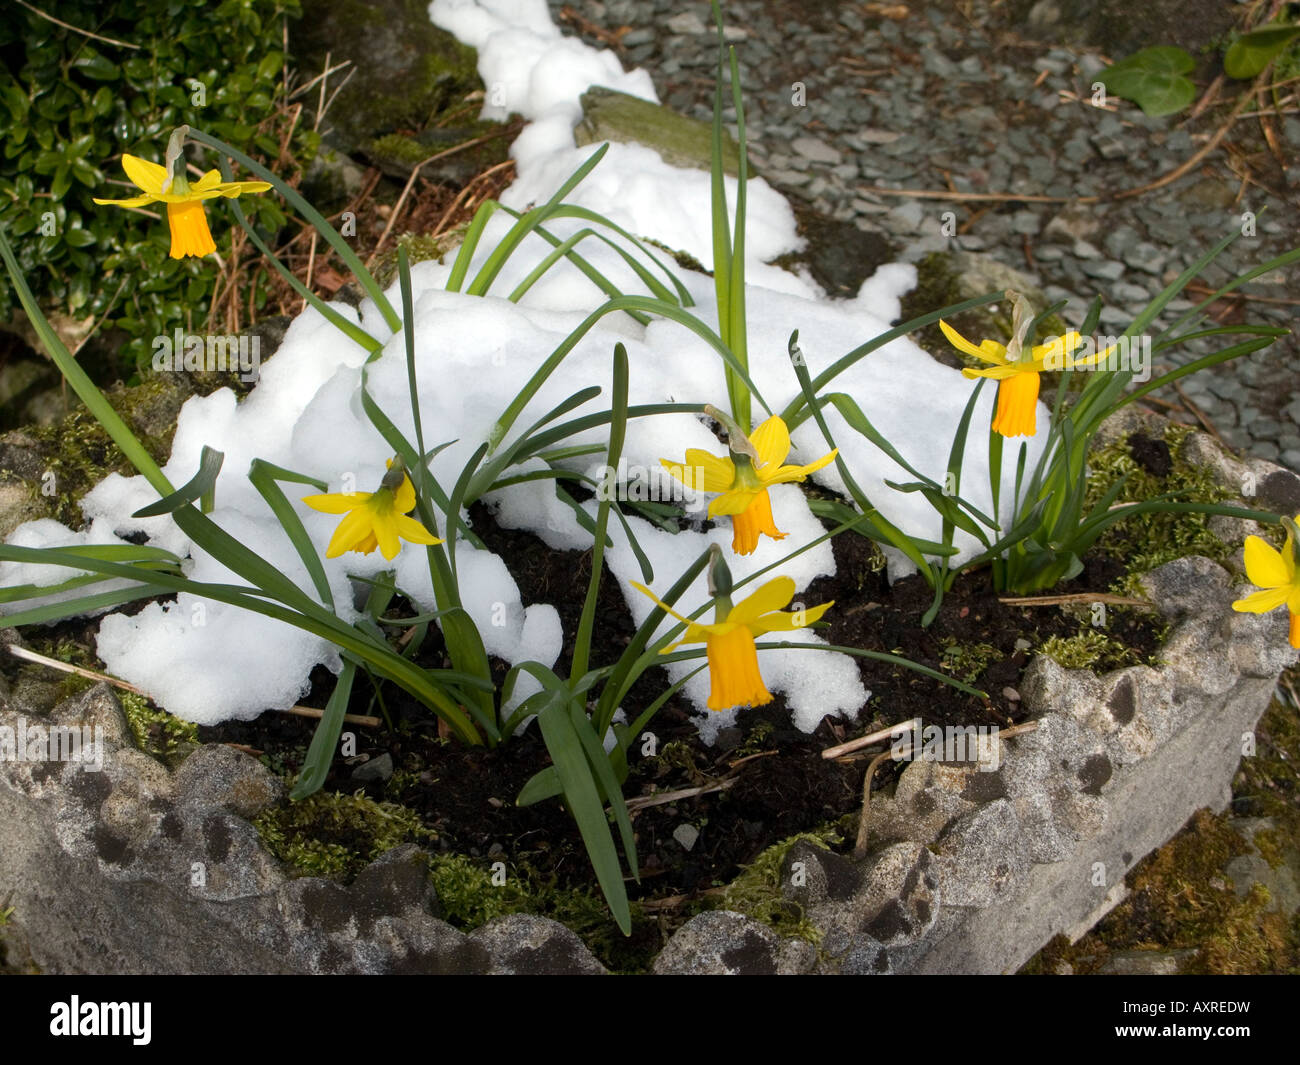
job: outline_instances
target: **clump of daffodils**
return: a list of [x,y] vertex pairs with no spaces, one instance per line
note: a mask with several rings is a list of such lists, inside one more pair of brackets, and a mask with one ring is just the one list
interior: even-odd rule
[[781,417],[771,416],[748,435],[720,411],[710,407],[706,411],[728,428],[728,456],[720,456],[701,449],[687,449],[683,463],[661,458],[661,463],[671,475],[689,488],[719,494],[708,506],[709,518],[731,516],[733,531],[733,551],[746,556],[756,549],[760,534],[778,541],[786,536],[776,528],[768,490],[771,485],[800,481],[833,461],[837,454],[835,450],[807,465],[785,465],[791,446],[789,431]]

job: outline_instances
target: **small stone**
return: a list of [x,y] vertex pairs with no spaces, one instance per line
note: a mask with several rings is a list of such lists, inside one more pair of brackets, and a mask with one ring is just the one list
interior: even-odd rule
[[1010,702],[1019,702],[1021,698],[1020,693],[1014,688],[1009,686],[1002,689],[1002,695]]
[[1090,277],[1108,281],[1117,281],[1125,274],[1125,265],[1121,262],[1114,260],[1104,260],[1099,262],[1085,262],[1082,268],[1084,273]]
[[1093,260],[1102,258],[1102,253],[1091,242],[1084,240],[1077,240],[1072,247],[1072,253],[1076,258],[1086,260]]
[[1012,227],[1015,232],[1022,235],[1035,236],[1040,231],[1041,222],[1038,213],[1029,209],[1015,212],[1012,218]]
[[1113,160],[1121,158],[1129,151],[1129,145],[1117,138],[1103,135],[1099,133],[1092,136],[1090,142],[1099,155],[1106,160]]
[[816,163],[824,163],[834,165],[841,163],[842,157],[840,152],[819,139],[812,137],[804,136],[795,139],[791,144],[791,148],[803,158]]
[[696,827],[688,823],[684,823],[676,828],[672,834],[672,838],[686,851],[691,851],[698,840],[700,833]]
[[351,775],[351,779],[359,783],[380,782],[385,782],[392,777],[394,770],[394,765],[391,754],[384,752],[377,757],[369,760],[356,767]]
[[699,15],[693,12],[684,12],[668,18],[665,24],[671,33],[683,35],[697,35],[707,33],[708,29]]

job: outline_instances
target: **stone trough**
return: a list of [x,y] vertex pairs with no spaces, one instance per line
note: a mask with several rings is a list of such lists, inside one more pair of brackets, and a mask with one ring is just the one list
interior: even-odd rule
[[[1208,558],[1189,557],[1162,566],[1143,579],[1151,600],[1171,624],[1160,666],[1124,668],[1101,676],[1035,658],[1020,688],[1038,728],[999,742],[997,767],[916,760],[904,771],[892,795],[873,798],[869,855],[860,863],[800,841],[787,853],[781,885],[821,933],[821,944],[779,936],[758,921],[726,910],[702,913],[677,930],[653,963],[655,973],[997,973],[1014,971],[1056,934],[1081,935],[1123,897],[1125,873],[1179,830],[1196,809],[1225,807],[1232,777],[1284,668],[1295,660],[1281,615],[1237,614],[1227,608],[1240,582]],[[54,707],[45,724],[96,725],[103,748],[103,770],[91,773],[76,763],[0,761],[0,908],[14,911],[1,931],[11,963],[29,959],[47,973],[387,972],[600,973],[602,967],[573,932],[548,919],[525,915],[503,917],[467,934],[440,920],[422,851],[400,846],[367,867],[350,885],[293,875],[264,848],[250,819],[283,796],[280,782],[256,760],[226,745],[201,746],[172,772],[135,747],[112,689],[102,684]],[[1187,445],[1229,485],[1253,475],[1262,509],[1300,510],[1300,479],[1266,462],[1235,463],[1201,436]],[[0,699],[0,727],[38,716],[14,700]],[[1242,522],[1223,523],[1224,539],[1240,544]]]

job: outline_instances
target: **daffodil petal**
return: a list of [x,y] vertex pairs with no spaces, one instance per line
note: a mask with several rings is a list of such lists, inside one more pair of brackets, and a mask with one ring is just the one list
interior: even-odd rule
[[969,378],[982,377],[1000,381],[1016,375],[1020,371],[1016,369],[1016,364],[1005,364],[983,370],[977,370],[965,367],[962,371],[963,375]]
[[190,187],[192,192],[206,192],[222,184],[220,172],[216,169],[212,169],[205,173],[194,183]]
[[350,550],[356,549],[358,545],[374,532],[373,523],[373,515],[368,508],[362,506],[354,509],[339,523],[327,547],[326,558],[337,557]]
[[146,195],[129,198],[121,199],[107,199],[93,198],[93,202],[100,205],[113,205],[125,207],[140,207],[157,202],[157,198],[151,195]]
[[428,531],[426,527],[418,521],[403,514],[396,514],[394,519],[398,535],[405,541],[416,544],[432,545],[444,542]]
[[252,194],[265,192],[272,188],[270,183],[262,181],[245,181],[239,182],[222,183],[213,190],[219,195],[229,198],[233,198],[246,194]]
[[123,168],[128,178],[138,187],[147,193],[158,195],[162,193],[163,184],[168,176],[166,169],[161,165],[124,153],[121,160]]
[[778,416],[772,416],[759,425],[750,435],[750,440],[758,454],[757,468],[761,480],[763,468],[769,466],[775,469],[784,462],[789,453],[791,445],[789,433],[784,421]]
[[944,335],[953,346],[967,355],[985,362],[1000,364],[1006,363],[1005,348],[995,342],[985,341],[978,347],[972,343],[941,319],[939,323],[940,328]]
[[762,615],[779,610],[790,602],[795,594],[796,586],[795,582],[791,577],[781,576],[767,582],[746,598],[733,606],[727,617],[729,623],[749,625]]
[[1288,569],[1284,556],[1260,537],[1256,536],[1247,536],[1244,546],[1244,557],[1247,576],[1251,583],[1262,589],[1273,589],[1289,584],[1293,575]]
[[713,518],[744,513],[759,493],[759,489],[752,490],[736,489],[720,495],[713,500],[708,509],[708,517]]
[[814,607],[792,612],[775,612],[762,615],[749,624],[751,631],[756,635],[773,631],[791,631],[807,627],[820,619],[833,604],[832,601]]
[[394,508],[398,513],[406,515],[416,506],[416,497],[414,487],[408,474],[395,491]]
[[1079,345],[1082,339],[1078,332],[1072,330],[1053,342],[1034,346],[1031,353],[1032,361],[1041,364],[1055,352],[1059,352],[1060,359],[1064,362],[1068,357]]
[[385,559],[391,560],[399,553],[401,546],[396,520],[397,515],[390,511],[383,513],[376,513],[372,511],[371,516],[374,533],[377,539],[379,548]]
[[696,476],[696,482],[691,486],[708,492],[722,492],[730,489],[735,479],[735,466],[730,458],[721,457],[702,449],[691,448],[686,451],[684,465],[700,471]]
[[[658,606],[674,618],[688,626],[688,633],[691,626],[696,626],[696,623],[678,613],[662,601],[645,585],[635,581],[630,581],[632,586],[647,596]],[[684,638],[680,642],[686,642]]]
[[1269,612],[1287,601],[1290,589],[1285,586],[1258,591],[1231,604],[1234,611],[1260,614]]
[[833,462],[838,454],[838,449],[836,449],[807,465],[788,465],[779,467],[770,476],[765,476],[760,472],[760,477],[765,484],[787,483],[804,480],[807,476]]
[[344,493],[319,494],[302,497],[302,501],[313,509],[323,513],[340,514],[345,513],[365,503],[370,498],[370,493],[360,492]]

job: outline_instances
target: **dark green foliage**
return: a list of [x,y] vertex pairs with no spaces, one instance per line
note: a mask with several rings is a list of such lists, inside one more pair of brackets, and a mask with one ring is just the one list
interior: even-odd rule
[[[169,259],[169,231],[160,206],[157,221],[137,212],[93,204],[92,197],[123,198],[135,195],[119,164],[123,151],[160,163],[171,130],[182,123],[201,128],[274,163],[281,149],[271,121],[281,91],[285,58],[281,50],[284,17],[299,15],[299,0],[229,0],[211,5],[167,0],[65,0],[56,6],[59,19],[95,34],[139,46],[135,49],[88,38],[14,5],[0,24],[0,219],[26,277],[46,313],[84,320],[110,311],[103,327],[124,331],[128,342],[118,367],[91,367],[100,380],[146,360],[152,338],[181,326],[197,329],[205,323],[217,272],[215,259]],[[285,220],[275,196],[248,196],[241,203],[259,227],[273,233]],[[221,199],[208,204],[219,255],[229,252],[231,228]],[[22,317],[11,288],[0,278],[0,322]],[[295,135],[292,153],[301,164],[314,148],[312,134]],[[191,149],[191,160],[205,171],[217,166],[217,159]],[[54,233],[42,234],[44,213],[53,212]]]

